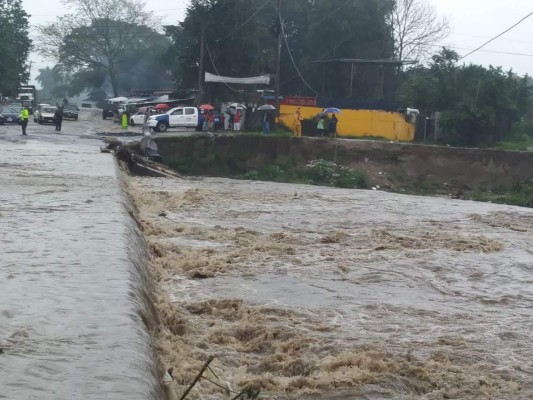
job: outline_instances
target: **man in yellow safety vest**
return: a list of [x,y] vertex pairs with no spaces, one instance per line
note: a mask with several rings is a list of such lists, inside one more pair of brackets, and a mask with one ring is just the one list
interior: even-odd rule
[[25,107],[23,107],[20,112],[20,118],[22,130],[22,135],[27,135],[26,130],[27,124],[28,126],[29,116],[29,111],[27,106]]

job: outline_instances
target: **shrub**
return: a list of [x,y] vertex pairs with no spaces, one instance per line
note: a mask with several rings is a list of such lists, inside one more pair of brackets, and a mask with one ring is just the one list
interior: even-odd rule
[[353,170],[345,166],[338,165],[330,161],[320,159],[311,162],[307,166],[307,176],[311,184],[326,185],[344,188],[358,188],[365,189],[370,188],[370,183],[365,173],[359,170]]

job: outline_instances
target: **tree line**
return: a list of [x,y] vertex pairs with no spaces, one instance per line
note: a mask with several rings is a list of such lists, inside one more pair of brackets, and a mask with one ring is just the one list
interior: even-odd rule
[[[451,49],[443,48],[440,52],[434,55],[428,65],[413,68],[401,74],[401,85],[398,90],[397,99],[399,103],[416,105],[425,117],[432,117],[438,111],[441,134],[437,141],[453,145],[465,145],[469,146],[492,145],[497,142],[511,139],[526,120],[531,120],[529,116],[531,95],[531,79],[527,76],[519,76],[511,71],[505,71],[497,67],[485,67],[472,64],[458,64],[459,54]],[[533,131],[523,132],[533,137]]]
[[[191,0],[183,21],[171,26],[158,26],[156,19],[139,0],[65,0],[71,11],[50,24],[38,27],[40,35],[36,48],[55,63],[54,67],[40,70],[38,78],[48,97],[70,96],[88,91],[92,99],[103,99],[110,91],[116,96],[135,90],[171,88],[186,90],[196,90],[200,63],[200,49],[203,40],[205,71],[220,75],[240,77],[269,74],[276,80],[278,35],[282,34],[280,86],[284,95],[319,96],[332,99],[385,100],[401,107],[417,108],[430,118],[438,111],[442,141],[460,145],[489,144],[508,137],[529,112],[530,79],[496,68],[461,64],[457,53],[449,49],[436,50],[433,44],[450,34],[449,22],[438,15],[426,0],[282,0],[278,8],[278,0]],[[2,76],[13,76],[10,82],[27,80],[27,71],[24,64],[30,44],[27,34],[28,20],[19,0],[0,0],[1,10],[13,10],[0,15],[4,19],[0,29],[12,35],[15,46],[5,52],[13,55],[9,64],[3,56],[0,62]],[[205,101],[242,100],[260,88],[221,84],[208,84]],[[377,63],[342,63],[345,59],[373,60]],[[380,61],[411,61],[408,66]]]

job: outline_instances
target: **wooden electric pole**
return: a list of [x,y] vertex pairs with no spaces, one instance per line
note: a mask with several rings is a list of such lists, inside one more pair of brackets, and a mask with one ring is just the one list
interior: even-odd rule
[[280,115],[280,85],[281,63],[281,55],[283,35],[283,31],[282,26],[283,22],[281,18],[281,0],[278,0],[277,5],[277,11],[279,23],[278,30],[277,57],[277,67],[276,78],[275,95],[275,99],[276,111],[279,118]]
[[197,106],[201,106],[203,99],[203,83],[204,61],[204,55],[205,33],[205,25],[203,25],[201,31],[201,36],[199,65],[198,84],[197,94],[196,98]]

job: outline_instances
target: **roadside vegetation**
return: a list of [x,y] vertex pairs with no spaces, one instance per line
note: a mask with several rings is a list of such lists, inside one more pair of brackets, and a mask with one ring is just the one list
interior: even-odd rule
[[272,164],[261,168],[257,170],[252,170],[244,174],[244,178],[254,180],[270,181],[288,183],[299,183],[346,188],[368,189],[371,187],[370,182],[365,172],[361,170],[354,170],[347,167],[333,163],[333,162],[320,159],[310,162],[305,168],[299,168],[289,164]]
[[533,208],[533,183],[529,182],[524,182],[516,185],[509,189],[507,188],[498,188],[491,190],[476,190],[467,193],[467,198],[471,200],[486,202],[488,202]]

